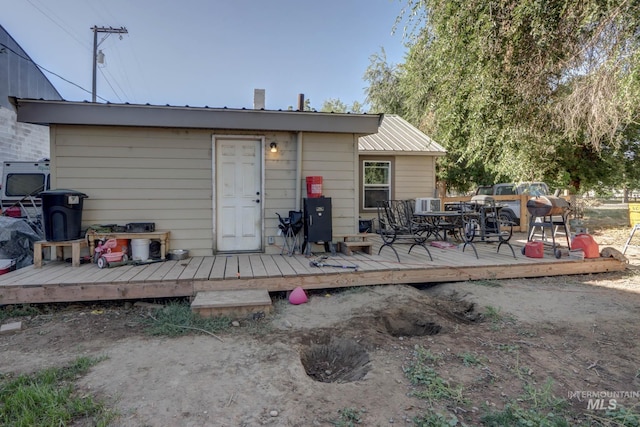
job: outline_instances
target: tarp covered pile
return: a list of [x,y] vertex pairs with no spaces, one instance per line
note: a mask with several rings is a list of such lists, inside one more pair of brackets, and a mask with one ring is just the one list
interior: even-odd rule
[[33,229],[25,220],[11,217],[0,216],[0,259],[14,259],[16,262],[16,267],[19,269],[33,264],[33,244],[38,241],[43,240],[44,236],[37,233]]

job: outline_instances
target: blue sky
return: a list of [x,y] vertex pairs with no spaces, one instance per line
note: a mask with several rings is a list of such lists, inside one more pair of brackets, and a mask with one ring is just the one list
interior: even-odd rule
[[[401,27],[392,35],[393,25],[405,2],[400,0],[66,0],[0,0],[0,23],[35,62],[90,91],[92,84],[92,66],[93,26],[127,27],[128,33],[121,38],[114,34],[103,40],[99,33],[100,48],[105,54],[105,65],[98,68],[97,95],[111,102],[120,102],[240,108],[252,108],[254,88],[266,89],[266,109],[284,109],[297,104],[297,95],[302,92],[318,110],[326,99],[339,99],[349,105],[354,101],[365,102],[363,76],[372,55],[384,48],[388,62],[394,64],[404,62],[405,48]],[[73,101],[91,100],[91,95],[49,74],[45,73],[65,99]]]

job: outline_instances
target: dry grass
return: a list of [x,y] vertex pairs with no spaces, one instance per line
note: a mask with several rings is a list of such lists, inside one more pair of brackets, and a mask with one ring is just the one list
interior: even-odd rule
[[629,221],[629,213],[627,204],[599,204],[601,205],[585,207],[583,221],[589,233],[596,237],[600,245],[609,246],[623,246],[629,236],[631,229]]

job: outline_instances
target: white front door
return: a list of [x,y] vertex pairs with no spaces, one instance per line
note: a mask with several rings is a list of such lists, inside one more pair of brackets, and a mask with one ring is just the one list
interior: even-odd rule
[[261,154],[262,140],[255,138],[215,137],[216,166],[214,176],[216,193],[214,210],[216,218],[217,251],[256,251],[261,250],[262,240],[261,236],[262,224],[261,212],[262,202],[261,177]]

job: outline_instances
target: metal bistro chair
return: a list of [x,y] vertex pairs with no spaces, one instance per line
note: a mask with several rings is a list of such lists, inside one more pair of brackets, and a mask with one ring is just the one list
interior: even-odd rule
[[301,246],[299,237],[299,233],[303,227],[303,220],[304,216],[302,211],[289,211],[289,216],[283,218],[280,214],[276,213],[279,219],[279,228],[282,232],[283,238],[283,244],[281,254],[283,254],[286,250],[288,255],[292,256],[296,250],[301,251]]
[[471,203],[474,208],[476,215],[469,215],[464,227],[465,240],[472,242],[476,236],[483,242],[491,243],[498,241],[497,252],[499,252],[502,245],[506,244],[510,249],[514,258],[516,258],[515,251],[509,241],[513,233],[513,224],[506,215],[500,215],[501,206],[497,205],[493,197],[485,195],[476,195],[471,199]]
[[409,247],[408,254],[416,246],[422,246],[427,253],[431,261],[433,261],[431,254],[425,243],[427,239],[427,235],[424,229],[420,228],[417,223],[412,220],[413,211],[411,205],[405,200],[385,200],[377,202],[378,218],[379,229],[377,231],[381,238],[383,243],[378,252],[379,255],[383,248],[389,246],[397,258],[400,263],[400,257],[393,243],[407,243],[412,245]]

